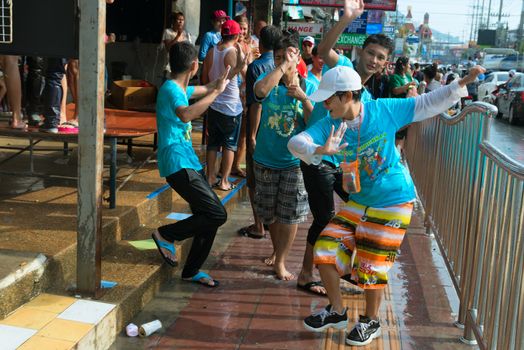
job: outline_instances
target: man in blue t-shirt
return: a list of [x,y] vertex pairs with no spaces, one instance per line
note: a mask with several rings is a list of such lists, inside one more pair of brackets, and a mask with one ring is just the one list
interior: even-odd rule
[[256,213],[254,200],[255,192],[255,177],[253,167],[253,155],[256,142],[256,137],[261,116],[262,108],[261,104],[256,101],[254,93],[254,85],[258,78],[263,74],[274,70],[275,68],[273,57],[273,48],[280,38],[282,34],[280,28],[270,25],[261,29],[259,33],[259,49],[261,54],[259,58],[249,64],[246,74],[246,103],[247,107],[246,140],[247,147],[246,158],[246,183],[250,201],[253,212],[254,224],[240,228],[237,232],[244,236],[259,239],[265,236],[264,225]]
[[[159,227],[152,236],[163,259],[172,266],[176,265],[176,254],[173,242],[195,237],[182,272],[182,279],[212,287],[218,286],[218,282],[200,269],[209,255],[217,230],[227,220],[227,213],[220,200],[210,187],[202,172],[202,167],[192,146],[191,133],[191,121],[201,116],[218,95],[222,93],[229,82],[227,78],[230,68],[218,79],[204,86],[188,86],[188,82],[198,71],[197,49],[189,42],[177,42],[170,48],[171,79],[167,80],[161,87],[157,98],[158,162],[160,176],[165,177],[168,183],[189,205],[194,215],[175,223]],[[189,98],[200,99],[189,107]]]
[[286,32],[274,48],[274,60],[276,67],[273,71],[262,74],[255,83],[254,90],[256,99],[262,103],[262,113],[258,130],[253,158],[256,183],[255,192],[256,211],[263,223],[268,225],[274,249],[273,256],[265,261],[269,265],[273,265],[277,278],[290,281],[295,276],[286,269],[285,263],[299,224],[307,218],[307,197],[299,164],[299,160],[288,151],[287,144],[290,138],[303,129],[312,110],[313,106],[306,96],[315,90],[315,85],[309,81],[300,77],[296,68],[300,59],[298,45],[298,32]]
[[[346,202],[348,196],[342,188],[342,175],[337,158],[330,156],[325,156],[320,164],[314,165],[301,162],[301,166],[310,209],[313,216],[313,221],[308,231],[306,250],[297,283],[299,288],[315,294],[325,295],[326,290],[313,276],[313,247],[319,235],[335,214],[334,191]],[[392,40],[382,34],[368,36],[364,43],[356,66],[356,70],[363,82],[367,81],[370,77],[385,66],[388,56],[393,52],[393,45]],[[327,33],[316,49],[319,57],[324,60],[323,75],[331,68],[342,66],[353,67],[352,62],[346,57],[337,54],[333,49],[340,35],[351,22],[361,14],[359,9],[345,11],[341,19]],[[328,122],[333,121],[327,116],[328,112],[322,103],[317,103],[307,124],[309,128],[326,117]],[[371,94],[365,89],[362,96],[362,102],[372,99]]]
[[324,119],[291,139],[288,146],[292,153],[308,164],[320,164],[323,155],[335,155],[344,162],[344,188],[352,192],[344,206],[323,230],[314,247],[314,263],[318,266],[322,281],[328,293],[329,304],[322,312],[313,314],[304,320],[305,328],[317,332],[329,328],[346,329],[348,320],[347,309],[343,307],[338,276],[342,277],[364,289],[366,304],[365,311],[346,338],[346,343],[353,346],[366,345],[381,334],[378,313],[388,278],[387,274],[394,262],[410,220],[414,201],[416,197],[414,185],[408,171],[400,162],[400,155],[395,146],[395,133],[404,126],[430,118],[443,112],[467,94],[466,85],[475,80],[484,69],[478,66],[473,68],[468,76],[427,94],[408,99],[383,99],[361,102],[362,84],[360,76],[353,70],[347,67],[336,67],[325,74],[316,92],[308,97],[315,103],[324,103],[336,125]]
[[222,24],[229,18],[226,13],[222,9],[214,11],[211,19],[213,30],[205,33],[201,41],[200,48],[198,55],[199,62],[203,62],[207,55],[209,49],[215,46],[220,42],[221,38],[221,32],[220,32]]

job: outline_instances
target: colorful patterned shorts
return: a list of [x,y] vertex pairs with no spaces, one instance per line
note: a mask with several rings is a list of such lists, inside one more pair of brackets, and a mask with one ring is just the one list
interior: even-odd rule
[[388,278],[387,273],[393,264],[407,228],[411,220],[413,204],[409,203],[383,208],[376,208],[368,207],[349,201],[335,216],[321,233],[314,247],[314,264],[334,264],[340,276],[365,289],[375,289],[384,288],[387,284]]

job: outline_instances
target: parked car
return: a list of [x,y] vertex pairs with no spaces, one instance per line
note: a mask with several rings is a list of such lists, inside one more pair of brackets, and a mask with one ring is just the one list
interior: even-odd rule
[[484,81],[478,88],[478,101],[491,102],[486,100],[493,91],[499,86],[504,83],[508,81],[509,77],[509,72],[496,71],[489,74]]
[[508,70],[508,71],[513,69],[519,71],[524,71],[524,55],[513,54],[506,57],[502,60],[499,66],[499,70]]
[[514,77],[506,84],[499,86],[496,102],[499,113],[498,117],[507,118],[510,124],[515,124],[520,121],[524,121],[524,74],[520,73],[516,73]]

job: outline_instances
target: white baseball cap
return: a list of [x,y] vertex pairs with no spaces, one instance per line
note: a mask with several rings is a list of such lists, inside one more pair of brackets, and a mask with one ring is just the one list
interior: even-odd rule
[[315,39],[311,36],[306,36],[303,40],[303,42],[310,42],[314,47],[315,43]]
[[308,97],[312,102],[323,102],[337,92],[350,91],[358,91],[362,89],[362,83],[359,74],[352,68],[345,66],[338,66],[327,71],[322,77],[321,81],[317,90]]

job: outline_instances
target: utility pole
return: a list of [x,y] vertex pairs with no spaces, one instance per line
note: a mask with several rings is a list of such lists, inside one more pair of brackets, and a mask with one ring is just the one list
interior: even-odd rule
[[479,24],[480,6],[480,0],[477,0],[475,8],[476,10],[475,21],[474,36],[474,40],[478,40],[477,36],[478,34]]
[[519,26],[517,34],[517,50],[521,53],[524,48],[523,42],[524,22],[524,0],[522,1],[522,5],[521,14]]
[[501,20],[503,5],[503,0],[500,0],[499,12],[498,17],[498,22],[499,26],[501,24]]
[[479,29],[483,28],[484,17],[485,1],[486,0],[482,0],[481,14],[480,16]]
[[473,5],[472,6],[472,14],[471,23],[470,36],[469,41],[472,42],[473,40],[473,31],[474,27],[475,11],[475,0],[472,0]]
[[487,24],[486,29],[489,29],[490,25],[491,10],[492,0],[489,0],[488,9]]

